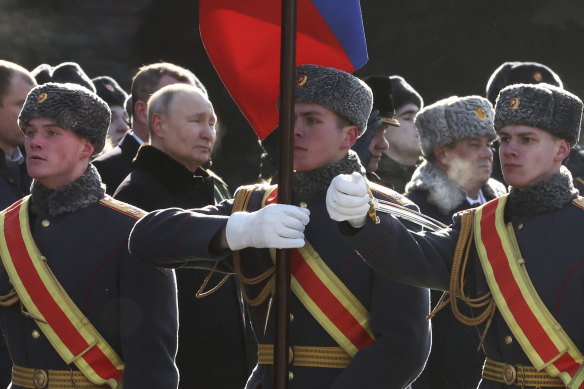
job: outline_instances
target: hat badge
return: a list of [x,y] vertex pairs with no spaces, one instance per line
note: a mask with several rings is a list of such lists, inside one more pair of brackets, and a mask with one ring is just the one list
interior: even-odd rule
[[38,102],[36,103],[41,103],[46,100],[48,96],[47,93],[43,92],[38,95],[36,101]]
[[308,77],[305,75],[299,75],[297,78],[296,82],[298,86],[302,86],[307,83]]
[[105,88],[109,90],[111,92],[115,91],[114,90],[114,87],[110,84],[105,84]]
[[519,107],[520,101],[517,97],[513,97],[510,101],[509,103],[509,107],[511,110],[515,110]]
[[537,83],[541,82],[543,78],[542,74],[538,71],[533,74],[533,78]]
[[487,114],[484,108],[480,107],[476,109],[475,112],[476,117],[480,120],[486,120],[487,118]]

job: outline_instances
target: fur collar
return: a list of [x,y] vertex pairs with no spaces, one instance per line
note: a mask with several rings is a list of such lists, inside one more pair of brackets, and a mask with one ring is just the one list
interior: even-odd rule
[[353,172],[359,172],[365,175],[365,170],[362,166],[357,155],[353,150],[349,150],[348,154],[342,159],[336,163],[328,165],[322,168],[311,171],[301,172],[294,172],[293,179],[293,185],[294,189],[293,194],[295,199],[299,201],[310,198],[325,196],[330,183],[334,177],[340,174],[350,174]]
[[521,191],[511,187],[509,194],[509,200],[505,215],[520,217],[527,217],[556,210],[575,199],[579,194],[578,190],[573,186],[572,177],[570,172],[565,166],[561,166],[560,171],[547,180],[526,188]]
[[68,184],[53,190],[47,188],[41,185],[38,181],[34,180],[31,186],[31,200],[30,209],[35,214],[47,215],[53,217],[67,213],[71,213],[89,206],[101,200],[105,195],[105,188],[102,183],[96,168],[90,163],[85,173],[75,180]]
[[[436,167],[435,165],[425,160],[415,171],[405,189],[406,193],[418,190],[427,192],[427,199],[428,203],[436,207],[443,215],[449,215],[461,205],[466,199],[466,192],[456,183],[449,178],[446,173]],[[493,179],[489,179],[485,185],[481,188],[486,198],[491,199],[506,193],[504,185]]]

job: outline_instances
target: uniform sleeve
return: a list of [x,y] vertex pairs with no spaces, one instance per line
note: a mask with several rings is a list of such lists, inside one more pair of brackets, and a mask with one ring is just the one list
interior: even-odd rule
[[125,369],[123,379],[125,389],[148,388],[159,389],[178,388],[178,371],[175,365],[175,358],[177,350],[177,343],[178,319],[175,275],[173,270],[163,270],[137,260],[130,255],[122,264],[120,284],[121,291],[120,318],[120,330],[122,353],[122,357],[125,363]]
[[[212,251],[211,244],[216,235],[225,227],[231,211],[231,201],[225,201],[216,206],[211,206],[194,210],[185,210],[177,208],[172,208],[150,212],[136,223],[130,235],[129,246],[130,252],[140,259],[155,265],[166,267],[179,267],[184,266],[208,268],[216,261],[227,259],[232,253],[228,250],[221,252]],[[226,268],[218,270],[228,271],[228,265],[224,264]]]
[[373,280],[371,315],[370,325],[376,340],[373,344],[360,350],[349,365],[339,376],[332,387],[336,389],[353,388],[404,388],[417,378],[422,371],[430,350],[430,334],[429,321],[425,319],[429,312],[429,290],[401,285],[387,279],[380,275],[375,275]]
[[364,227],[357,231],[351,229],[347,222],[339,223],[341,230],[351,242],[354,248],[359,251],[365,260],[373,269],[390,279],[408,285],[445,291],[449,289],[450,270],[459,232],[459,217],[456,217],[453,226],[434,232],[411,232],[397,219],[386,214],[378,214],[381,223],[376,224],[369,220]]

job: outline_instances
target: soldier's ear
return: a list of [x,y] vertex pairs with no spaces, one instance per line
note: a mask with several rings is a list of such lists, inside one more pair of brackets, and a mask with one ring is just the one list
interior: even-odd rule
[[85,142],[81,150],[81,157],[82,159],[91,158],[95,149],[93,145],[88,139],[84,139]]
[[569,155],[571,147],[568,141],[564,139],[558,139],[557,141],[558,147],[556,155],[554,159],[556,162],[559,161],[563,161]]
[[344,133],[344,141],[342,145],[342,148],[349,150],[355,143],[359,135],[359,131],[356,125],[351,125],[349,126],[348,126],[343,129]]

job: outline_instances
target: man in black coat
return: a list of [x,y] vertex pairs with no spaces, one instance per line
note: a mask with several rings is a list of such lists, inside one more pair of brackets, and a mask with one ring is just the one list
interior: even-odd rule
[[126,134],[117,146],[93,160],[93,164],[98,170],[108,194],[113,195],[118,186],[130,172],[131,163],[141,144],[148,143],[149,137],[147,118],[147,101],[153,93],[164,86],[176,83],[184,83],[198,86],[206,94],[206,89],[192,72],[179,66],[169,63],[157,63],[141,67],[134,77],[131,85],[132,112],[128,112],[132,119],[132,131]]
[[[215,126],[217,120],[211,103],[200,89],[193,85],[175,84],[160,89],[148,100],[148,117],[151,145],[143,145],[139,150],[129,174],[116,190],[114,197],[149,211],[169,207],[198,208],[217,203],[223,199],[221,193],[227,192],[226,184],[217,176],[200,167],[209,160],[216,137]],[[197,299],[197,291],[210,271],[194,269],[176,269],[177,278],[179,313],[179,347],[176,361],[180,375],[179,388],[242,388],[255,362],[255,349],[253,340],[247,342],[245,316],[234,278],[229,278],[222,287],[209,296]],[[209,286],[217,285],[223,276],[214,273],[209,282]]]

